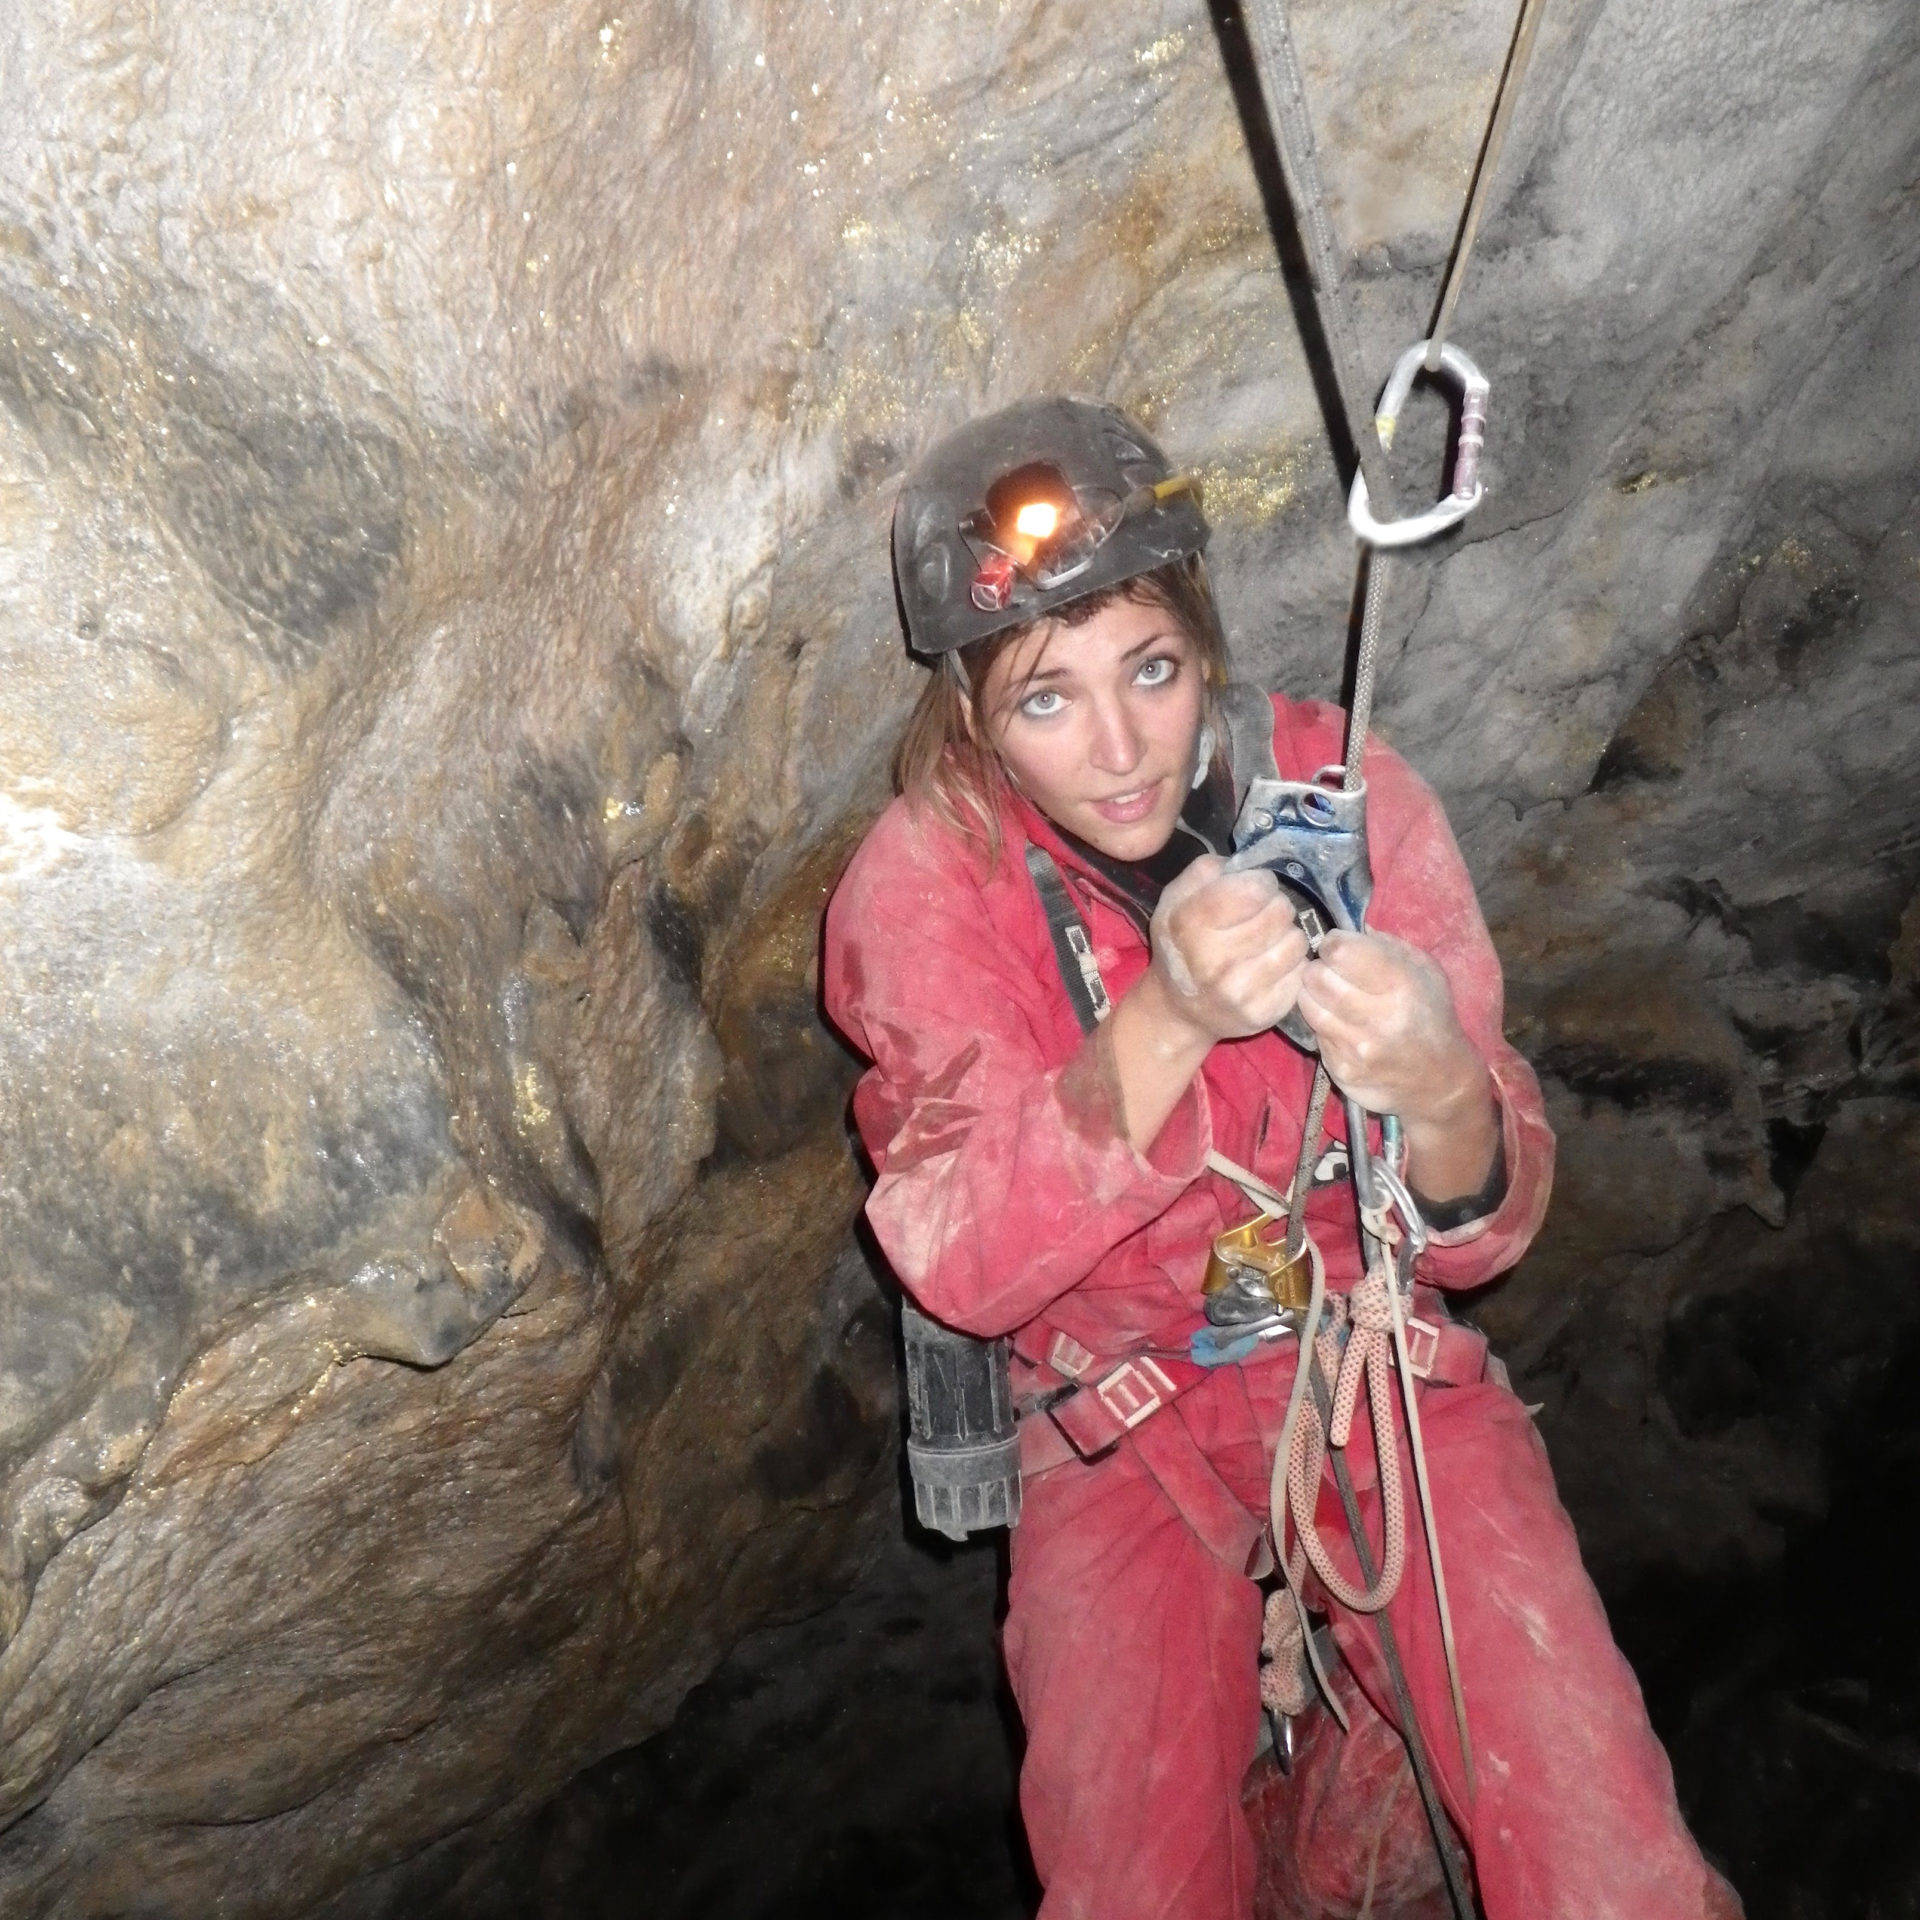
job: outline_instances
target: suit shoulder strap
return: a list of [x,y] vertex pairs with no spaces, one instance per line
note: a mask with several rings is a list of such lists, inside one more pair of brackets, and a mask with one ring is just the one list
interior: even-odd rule
[[1095,957],[1090,936],[1056,861],[1044,848],[1029,842],[1024,858],[1045,912],[1060,977],[1083,1033],[1090,1033],[1111,1013],[1111,1004]]

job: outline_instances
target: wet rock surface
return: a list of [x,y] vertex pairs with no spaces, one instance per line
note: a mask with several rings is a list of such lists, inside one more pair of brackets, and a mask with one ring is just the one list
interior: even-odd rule
[[[885,785],[885,751],[912,694],[882,556],[890,492],[913,454],[966,414],[1039,389],[1103,393],[1134,409],[1207,480],[1218,588],[1246,672],[1332,693],[1351,583],[1339,488],[1230,80],[1245,59],[1230,6],[731,7],[106,5],[67,0],[0,18],[0,1722],[0,1909],[28,1916],[507,1911],[483,1879],[586,1910],[629,1870],[699,1912],[849,1903],[878,1846],[929,1913],[1017,1906],[978,1555],[941,1580],[892,1538],[894,1398],[887,1303],[847,1237],[861,1185],[840,1117],[853,1068],[815,1018],[818,910]],[[1897,1910],[1913,1886],[1912,1658],[1888,1564],[1909,1496],[1915,1158],[1920,1156],[1920,799],[1904,715],[1916,693],[1920,28],[1898,0],[1693,6],[1578,0],[1551,9],[1457,329],[1496,382],[1487,507],[1394,588],[1380,723],[1447,798],[1510,968],[1512,1026],[1543,1069],[1562,1136],[1561,1190],[1542,1246],[1478,1311],[1514,1357],[1702,1830],[1759,1913]],[[1298,26],[1370,366],[1421,332],[1510,25],[1504,9],[1302,0]],[[744,1870],[737,1766],[812,1844]],[[1408,499],[1439,460],[1438,408],[1409,415]]]

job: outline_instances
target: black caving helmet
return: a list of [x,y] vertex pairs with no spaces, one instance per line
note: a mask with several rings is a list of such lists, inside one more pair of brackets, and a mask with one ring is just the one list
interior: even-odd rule
[[903,485],[893,519],[893,561],[911,649],[935,658],[1204,549],[1209,534],[1195,477],[1176,473],[1152,438],[1115,406],[1063,398],[1021,402],[962,427],[927,453]]

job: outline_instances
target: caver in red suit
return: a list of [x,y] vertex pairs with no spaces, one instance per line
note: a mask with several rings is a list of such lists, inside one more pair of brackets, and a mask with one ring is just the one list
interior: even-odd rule
[[[823,993],[832,1019],[873,1064],[855,1092],[855,1117],[878,1171],[867,1215],[901,1282],[931,1315],[979,1335],[1015,1334],[1018,1355],[1043,1362],[1061,1332],[1098,1357],[1186,1346],[1212,1238],[1249,1215],[1241,1193],[1205,1168],[1211,1148],[1284,1189],[1298,1149],[1312,1064],[1276,1033],[1217,1044],[1148,1153],[1134,1151],[1062,984],[1023,848],[1037,840],[1065,872],[1116,1002],[1148,966],[1148,944],[1101,878],[1031,806],[1008,800],[997,861],[922,804],[896,800],[857,853],[828,910]],[[1261,1594],[1250,1577],[1296,1348],[1288,1341],[1255,1362],[1222,1368],[1092,1463],[1066,1459],[1041,1418],[1024,1423],[1025,1509],[1014,1536],[1005,1656],[1029,1737],[1020,1797],[1048,1920],[1242,1920],[1250,1913],[1255,1861],[1238,1794],[1256,1745]],[[1420,1390],[1476,1763],[1477,1793],[1466,1797],[1426,1556],[1416,1540],[1391,1615],[1449,1809],[1468,1842],[1488,1920],[1691,1920],[1740,1910],[1688,1836],[1634,1677],[1613,1641],[1531,1422],[1510,1391],[1491,1383]],[[1440,805],[1401,759],[1374,742],[1366,755],[1374,896],[1368,926],[1421,947],[1446,971],[1460,1024],[1492,1070],[1501,1111],[1508,1187],[1492,1215],[1434,1237],[1416,1277],[1437,1289],[1477,1286],[1513,1263],[1539,1228],[1554,1150],[1534,1074],[1503,1038],[1500,969]],[[1339,710],[1278,699],[1274,747],[1282,778],[1303,779],[1342,756]],[[1333,1289],[1348,1290],[1361,1272],[1351,1184],[1317,1186],[1307,1212]],[[1380,1711],[1392,1712],[1372,1625],[1333,1608],[1339,1647]],[[1361,1419],[1347,1452],[1375,1540],[1380,1526],[1371,1442]],[[1357,1577],[1329,1478],[1320,1500],[1320,1530]]]

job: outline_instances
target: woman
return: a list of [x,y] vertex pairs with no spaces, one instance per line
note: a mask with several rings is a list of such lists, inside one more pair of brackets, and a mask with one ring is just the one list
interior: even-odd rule
[[[1312,1062],[1274,1027],[1297,1013],[1340,1090],[1405,1123],[1408,1179],[1434,1232],[1415,1273],[1426,1288],[1478,1286],[1513,1262],[1539,1227],[1554,1152],[1534,1075],[1502,1037],[1500,973],[1458,853],[1435,798],[1388,748],[1369,741],[1365,759],[1374,896],[1366,934],[1330,933],[1312,955],[1295,903],[1270,874],[1223,872],[1233,787],[1217,743],[1226,653],[1199,561],[1207,531],[1194,494],[1137,426],[1112,409],[1059,400],[1012,408],[952,435],[908,481],[895,516],[895,567],[911,643],[935,668],[899,750],[900,796],[865,839],[829,907],[824,988],[831,1017],[871,1061],[854,1112],[878,1173],[867,1215],[903,1286],[934,1317],[978,1335],[1011,1334],[1027,1387],[1111,1380],[1204,1327],[1201,1284],[1214,1238],[1251,1216],[1242,1188],[1209,1168],[1210,1156],[1284,1189],[1300,1147]],[[1128,1421],[1109,1451],[1083,1460],[1043,1411],[1023,1418],[1024,1515],[1014,1534],[1004,1654],[1028,1733],[1020,1799],[1049,1920],[1231,1920],[1250,1913],[1255,1862],[1238,1795],[1255,1749],[1267,1483],[1298,1349],[1282,1340],[1178,1393],[1106,1396]],[[1453,1727],[1433,1589],[1417,1548],[1389,1610],[1450,1813],[1468,1842],[1488,1920],[1678,1920],[1739,1910],[1688,1837],[1635,1681],[1612,1641],[1524,1408],[1479,1367],[1419,1390],[1477,1771],[1472,1793]],[[1355,1202],[1340,1153],[1328,1153],[1305,1211],[1333,1292],[1361,1278]],[[1063,875],[1111,1012],[1084,1035],[1035,876]],[[1304,780],[1342,754],[1339,710],[1275,697],[1272,745],[1282,777]],[[1384,1714],[1391,1710],[1373,1627],[1309,1583],[1361,1685]],[[1373,1538],[1380,1538],[1378,1473],[1362,1419],[1346,1452]],[[1320,1529],[1341,1540],[1338,1501],[1322,1486]]]

